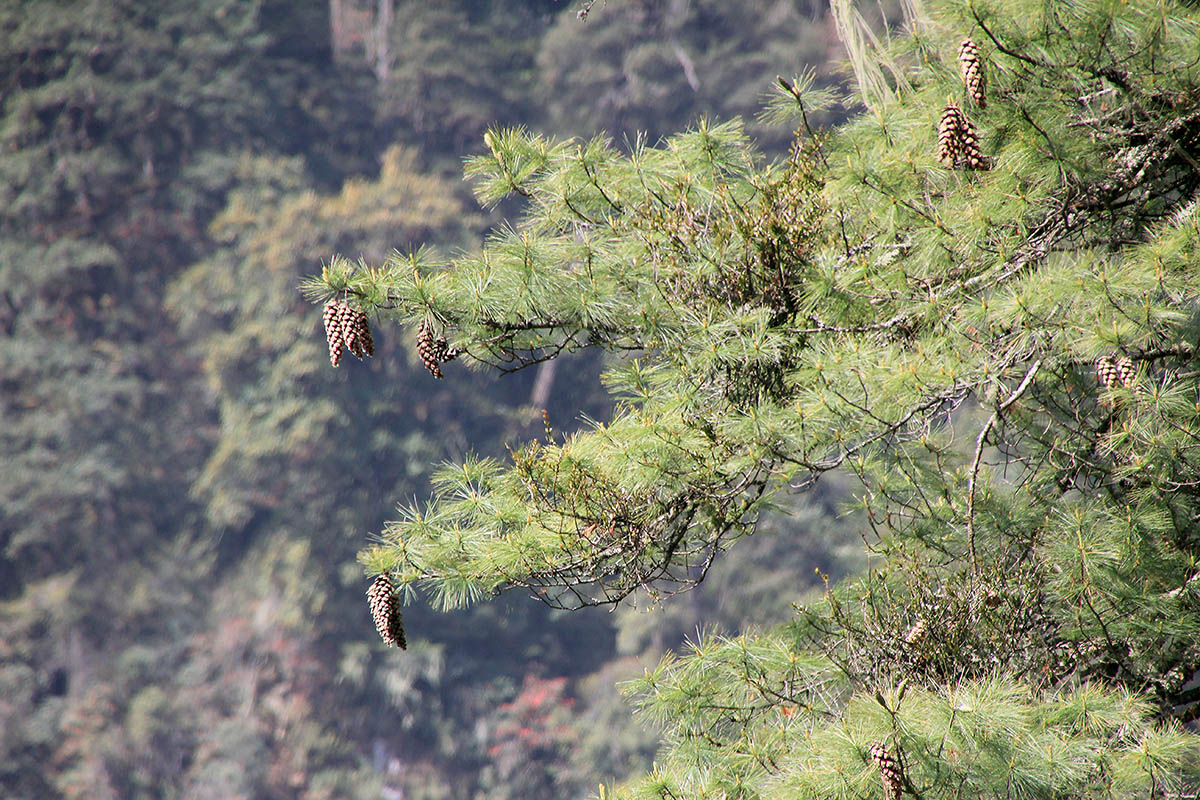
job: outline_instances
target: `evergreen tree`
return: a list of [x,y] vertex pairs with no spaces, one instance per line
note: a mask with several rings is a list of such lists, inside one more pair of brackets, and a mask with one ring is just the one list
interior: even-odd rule
[[[848,1],[834,3],[867,112],[824,139],[803,128],[805,85],[794,83],[773,110],[792,102],[802,130],[787,160],[765,163],[736,122],[710,125],[623,154],[605,140],[555,142],[518,130],[492,130],[467,170],[485,204],[516,194],[529,204],[521,225],[496,232],[481,252],[441,263],[422,250],[365,271],[341,259],[306,287],[318,302],[338,293],[407,325],[431,324],[470,360],[512,370],[590,346],[631,354],[606,376],[620,403],[612,418],[586,432],[513,450],[510,464],[480,457],[440,471],[431,504],[408,507],[362,560],[450,609],[516,586],[559,608],[619,602],[642,588],[660,595],[698,583],[721,551],[752,531],[783,489],[804,489],[834,472],[856,477],[869,568],[798,609],[790,625],[759,637],[708,637],[686,656],[669,658],[637,684],[641,707],[664,727],[667,747],[653,773],[624,791],[631,797],[1194,797],[1198,776],[1196,737],[1183,726],[1200,716],[1200,578],[1197,260],[1200,171],[1200,13],[1179,2],[909,2],[908,37],[878,44]],[[959,64],[968,37],[972,71]]]

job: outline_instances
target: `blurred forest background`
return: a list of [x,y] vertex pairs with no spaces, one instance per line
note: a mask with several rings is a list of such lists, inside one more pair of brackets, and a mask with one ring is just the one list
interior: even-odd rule
[[503,377],[453,363],[440,383],[421,368],[409,334],[385,325],[376,332],[377,358],[329,367],[318,308],[303,301],[297,284],[336,251],[379,263],[389,250],[431,241],[447,251],[470,248],[517,208],[479,209],[461,178],[462,158],[480,150],[487,126],[520,124],[553,136],[657,137],[686,128],[699,116],[743,117],[767,154],[782,152],[792,132],[755,121],[774,80],[815,70],[819,82],[836,83],[841,53],[823,2],[800,0],[601,0],[582,21],[579,2],[547,0],[43,0],[0,5],[0,696],[0,798],[29,798],[541,798],[581,796],[648,767],[658,736],[634,719],[617,686],[707,626],[733,631],[776,623],[819,581],[814,568],[839,574],[858,549],[839,532],[837,486],[825,483],[720,562],[702,590],[665,601],[564,615],[516,595],[443,616],[417,597],[407,602],[408,652],[385,649],[371,625],[357,553],[403,500],[426,497],[431,467],[471,451],[504,457],[507,444],[545,435],[542,408],[556,436],[608,411],[597,356],[578,357]]

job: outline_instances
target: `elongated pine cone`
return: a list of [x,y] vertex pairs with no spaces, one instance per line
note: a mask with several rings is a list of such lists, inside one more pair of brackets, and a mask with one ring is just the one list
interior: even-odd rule
[[962,147],[960,165],[973,170],[987,170],[989,166],[988,161],[984,156],[979,145],[976,131],[973,124],[967,118],[962,117],[961,138]]
[[366,594],[373,619],[380,635],[387,644],[406,650],[406,642],[399,599],[389,579],[386,574],[380,574],[374,581]]
[[940,160],[952,166],[957,162],[961,151],[961,130],[963,119],[960,109],[954,103],[945,107],[939,123],[938,134],[938,156]]
[[449,347],[445,336],[434,337],[432,328],[427,321],[423,321],[418,329],[417,340],[417,349],[419,357],[425,367],[435,378],[440,379],[444,377],[440,365],[456,358],[461,353],[458,349]]
[[325,304],[323,312],[323,322],[328,346],[330,361],[333,367],[337,368],[340,363],[344,338],[341,328],[340,309],[341,301],[331,300]]
[[358,310],[350,309],[350,315],[346,318],[345,345],[354,355],[360,359],[374,354],[374,348],[366,314]]
[[964,167],[976,170],[988,170],[988,164],[981,151],[974,126],[965,116],[957,105],[951,103],[945,107],[939,124],[938,137],[938,158],[952,167]]
[[899,761],[891,755],[882,743],[876,742],[871,745],[869,752],[871,759],[879,769],[887,800],[899,800],[903,791],[904,777],[903,769]]
[[360,314],[359,323],[359,329],[358,331],[359,337],[363,344],[365,352],[368,357],[373,357],[375,353],[375,349],[366,314]]
[[978,107],[982,109],[986,107],[986,75],[977,44],[969,38],[963,41],[959,50],[959,61],[960,71],[967,93]]

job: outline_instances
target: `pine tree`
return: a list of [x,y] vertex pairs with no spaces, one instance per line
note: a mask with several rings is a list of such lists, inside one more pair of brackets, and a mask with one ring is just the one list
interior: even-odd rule
[[[480,252],[441,262],[422,250],[364,271],[339,258],[307,289],[318,299],[350,291],[401,324],[443,321],[480,361],[511,370],[589,346],[639,354],[611,367],[607,382],[622,400],[613,418],[582,434],[514,449],[510,464],[478,458],[440,472],[430,505],[408,507],[363,558],[368,568],[426,588],[447,608],[516,586],[557,607],[617,603],[643,588],[660,597],[701,581],[715,557],[754,529],[780,491],[806,489],[833,471],[855,477],[872,570],[833,585],[783,629],[755,636],[705,637],[686,656],[670,656],[635,685],[641,707],[666,733],[659,765],[624,797],[926,797],[1194,797],[1200,780],[1196,736],[1181,724],[1200,718],[1200,691],[1191,684],[1200,662],[1200,426],[1197,297],[1200,66],[1194,56],[1200,13],[1176,2],[1047,4],[1030,0],[939,1],[908,21],[910,36],[878,45],[861,35],[851,63],[896,65],[889,78],[861,82],[859,97],[870,111],[824,138],[802,132],[787,159],[764,162],[735,120],[621,152],[606,140],[556,142],[518,130],[494,130],[466,170],[484,204],[518,194],[531,208],[521,226],[496,232]],[[962,95],[957,53],[964,37],[991,42],[994,99],[972,125],[946,97]],[[1095,383],[1126,386],[1138,375],[1154,393],[1115,414],[1099,399]],[[799,81],[791,95],[800,118],[807,98]]]

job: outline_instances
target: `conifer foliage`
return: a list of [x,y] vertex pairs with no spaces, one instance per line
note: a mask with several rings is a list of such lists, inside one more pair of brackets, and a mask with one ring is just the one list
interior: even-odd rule
[[[908,3],[910,33],[858,58],[896,66],[894,88],[870,97],[870,112],[823,138],[805,131],[803,82],[792,92],[802,133],[787,158],[765,161],[736,123],[701,124],[654,147],[639,141],[623,152],[605,140],[557,142],[519,130],[494,130],[466,170],[485,204],[515,194],[530,204],[522,224],[496,232],[480,252],[441,262],[424,249],[366,271],[340,258],[307,289],[318,300],[345,293],[405,325],[433,318],[453,328],[480,361],[513,370],[589,346],[630,354],[607,374],[620,403],[612,418],[579,435],[514,448],[510,463],[475,458],[440,471],[430,504],[407,507],[363,558],[369,569],[427,589],[447,608],[516,586],[559,608],[619,602],[641,588],[661,596],[701,580],[718,554],[752,531],[779,492],[802,490],[835,470],[855,478],[872,570],[831,585],[822,600],[800,606],[788,628],[756,636],[706,637],[687,655],[669,657],[634,686],[644,712],[666,732],[657,770],[626,791],[626,797],[897,798],[903,790],[930,797],[1194,797],[1199,779],[1195,735],[1182,726],[1200,717],[1200,573],[1200,426],[1196,255],[1200,250],[1199,12],[1174,3],[1044,3],[1027,0]],[[952,99],[964,91],[957,54],[964,37],[989,44],[992,99],[970,122]],[[1136,375],[1151,391],[1117,417],[1097,398],[1096,383],[1126,386]],[[938,147],[929,145],[940,107]]]

